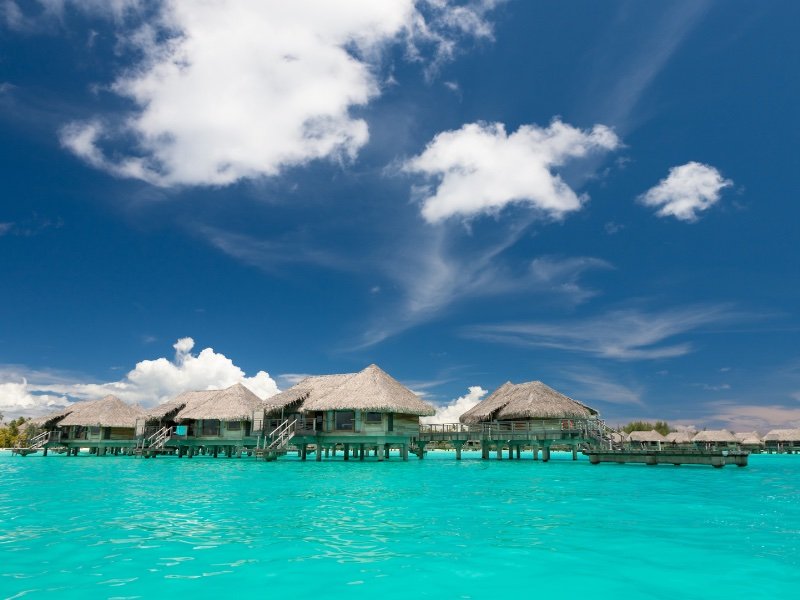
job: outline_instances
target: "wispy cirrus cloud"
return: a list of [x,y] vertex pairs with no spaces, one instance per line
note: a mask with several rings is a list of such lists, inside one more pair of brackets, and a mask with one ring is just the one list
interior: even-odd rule
[[524,322],[500,324],[475,325],[464,330],[463,334],[468,337],[492,342],[532,347],[550,348],[593,355],[604,358],[623,360],[648,360],[681,356],[694,350],[691,342],[670,342],[673,338],[689,333],[703,327],[727,322],[743,316],[725,305],[700,305],[654,312],[648,312],[635,308],[614,310],[597,316],[562,322]]
[[643,405],[642,398],[644,391],[643,387],[638,384],[623,383],[598,368],[590,367],[568,367],[558,371],[559,375],[568,380],[569,389],[572,396],[580,401],[585,403],[600,402],[627,405]]

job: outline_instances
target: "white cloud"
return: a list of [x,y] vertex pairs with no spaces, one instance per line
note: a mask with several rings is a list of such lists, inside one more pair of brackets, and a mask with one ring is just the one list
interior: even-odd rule
[[525,124],[509,135],[502,123],[470,123],[458,130],[442,132],[435,137],[421,154],[406,161],[403,168],[409,173],[418,173],[435,180],[435,187],[417,188],[422,201],[422,215],[431,224],[458,215],[466,217],[482,214],[494,214],[513,203],[526,204],[554,218],[581,208],[586,196],[579,196],[553,169],[561,166],[573,159],[583,157],[592,152],[604,152],[618,148],[620,141],[612,130],[602,125],[597,125],[590,130],[582,130],[555,119],[547,128]]
[[502,343],[525,346],[551,348],[591,354],[606,358],[626,360],[635,359],[658,359],[684,355],[692,351],[692,345],[688,342],[673,344],[666,343],[670,338],[687,333],[703,326],[730,320],[736,316],[728,308],[720,306],[694,306],[653,313],[648,313],[635,309],[616,310],[597,316],[570,322],[533,322],[474,326],[466,330],[465,335],[473,338]]
[[758,405],[738,404],[731,402],[720,402],[714,404],[715,412],[707,417],[733,431],[751,431],[755,429],[764,433],[773,428],[789,428],[800,427],[800,409],[778,405],[768,405],[762,406]]
[[32,394],[27,381],[24,377],[20,383],[12,382],[0,383],[0,414],[10,418],[22,413],[35,415],[52,410],[56,410],[69,404],[69,399],[63,396],[56,396],[48,394]]
[[693,222],[698,219],[697,213],[708,209],[719,201],[721,189],[734,185],[731,180],[723,178],[719,171],[712,166],[693,161],[683,165],[671,168],[667,177],[638,198],[643,205],[658,208],[657,215],[661,217],[672,216],[682,221]]
[[95,399],[109,394],[113,394],[128,402],[145,406],[153,406],[174,397],[183,391],[224,388],[240,382],[263,399],[279,392],[277,384],[264,370],[248,378],[244,371],[223,354],[215,352],[212,348],[205,348],[196,355],[190,353],[194,347],[194,339],[187,337],[178,340],[173,346],[176,352],[173,361],[163,357],[153,360],[141,360],[122,380],[105,383],[82,383],[78,381],[65,381],[63,376],[53,377],[41,372],[32,374],[29,382],[0,384],[0,410],[9,414],[40,414],[54,404],[63,404],[69,400]]
[[[435,62],[447,59],[463,36],[490,37],[491,27],[484,16],[496,3],[489,0],[458,6],[448,0],[298,0],[290,2],[215,0],[188,2],[165,0],[157,20],[139,27],[126,38],[144,56],[140,63],[117,78],[111,91],[134,102],[138,109],[120,119],[96,119],[68,124],[62,131],[62,144],[91,165],[123,177],[139,178],[157,185],[226,185],[241,179],[276,175],[286,168],[318,159],[352,160],[369,138],[367,123],[350,112],[365,105],[380,94],[381,56],[388,45],[404,42],[411,60],[419,59],[429,47]],[[120,153],[119,147],[134,139],[135,145]]]
[[460,416],[473,407],[478,404],[488,391],[479,386],[469,386],[467,394],[456,399],[441,407],[438,407],[435,415],[428,417],[422,417],[421,422],[427,424],[458,423]]

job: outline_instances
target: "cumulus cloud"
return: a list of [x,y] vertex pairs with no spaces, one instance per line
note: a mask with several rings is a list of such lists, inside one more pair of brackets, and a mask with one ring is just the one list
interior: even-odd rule
[[68,405],[70,401],[66,397],[47,394],[34,394],[29,388],[27,380],[23,378],[21,382],[12,382],[0,383],[0,414],[14,418],[17,414],[28,414],[37,415],[47,411],[56,410]]
[[639,202],[647,206],[658,208],[656,214],[660,217],[672,216],[682,221],[693,222],[698,219],[698,212],[707,210],[719,201],[721,189],[734,185],[732,181],[724,178],[718,170],[712,166],[693,161],[683,165],[671,168],[667,177],[638,198]]
[[[484,15],[496,2],[486,0],[457,5],[447,0],[299,0],[292,2],[213,0],[195,3],[166,0],[156,20],[151,20],[126,37],[144,58],[112,84],[111,91],[134,102],[138,110],[120,119],[94,119],[68,124],[61,133],[62,144],[91,165],[123,177],[139,178],[157,185],[225,185],[246,178],[277,175],[284,169],[317,159],[352,160],[369,138],[367,123],[350,112],[380,95],[381,55],[389,45],[404,43],[412,60],[420,58],[429,46],[436,62],[451,56],[459,38],[491,36],[491,28]],[[120,144],[128,145],[135,144],[120,154]]]
[[577,194],[554,170],[572,160],[594,152],[606,152],[617,148],[621,142],[609,127],[597,125],[590,130],[582,130],[555,119],[547,128],[525,124],[509,135],[502,123],[470,123],[457,130],[439,133],[421,154],[406,161],[403,168],[410,173],[420,174],[436,182],[416,189],[422,203],[422,214],[426,221],[435,223],[457,215],[468,217],[480,214],[493,214],[514,203],[526,204],[554,218],[579,209],[588,196]]
[[468,393],[438,408],[435,415],[421,418],[421,423],[431,424],[458,423],[461,415],[479,403],[488,391],[479,386],[469,386]]
[[209,348],[205,348],[196,355],[192,354],[194,339],[187,337],[178,340],[174,345],[175,355],[172,360],[163,357],[152,360],[142,360],[119,381],[104,383],[85,383],[50,377],[45,373],[36,373],[36,380],[0,384],[0,410],[7,414],[41,414],[54,406],[61,406],[73,400],[95,399],[110,394],[116,395],[125,401],[147,407],[156,405],[174,397],[183,391],[226,388],[236,383],[242,383],[261,398],[266,398],[279,392],[276,382],[263,370],[250,377],[228,357]]

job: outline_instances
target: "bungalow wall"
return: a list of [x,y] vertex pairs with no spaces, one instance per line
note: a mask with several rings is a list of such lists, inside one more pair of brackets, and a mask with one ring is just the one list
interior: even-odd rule
[[241,441],[251,437],[252,422],[248,420],[224,421],[216,419],[207,419],[184,423],[187,427],[187,439],[223,441]]
[[312,415],[310,420],[316,420],[317,431],[324,434],[370,436],[379,437],[385,436],[416,437],[419,433],[419,417],[415,415],[356,410],[349,410],[335,411],[331,410]]

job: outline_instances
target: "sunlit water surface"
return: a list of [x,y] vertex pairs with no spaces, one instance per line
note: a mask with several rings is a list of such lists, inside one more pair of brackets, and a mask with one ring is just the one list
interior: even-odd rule
[[528,597],[653,598],[800,598],[800,456],[752,456],[748,468],[598,465],[556,454],[551,462],[482,460],[468,452],[460,463],[449,452],[430,452],[425,460],[353,461],[300,462],[290,457],[268,464],[251,459],[94,457],[34,456],[23,458],[0,452],[0,598],[176,598],[263,597],[407,599],[414,598],[496,598],[511,591]]

